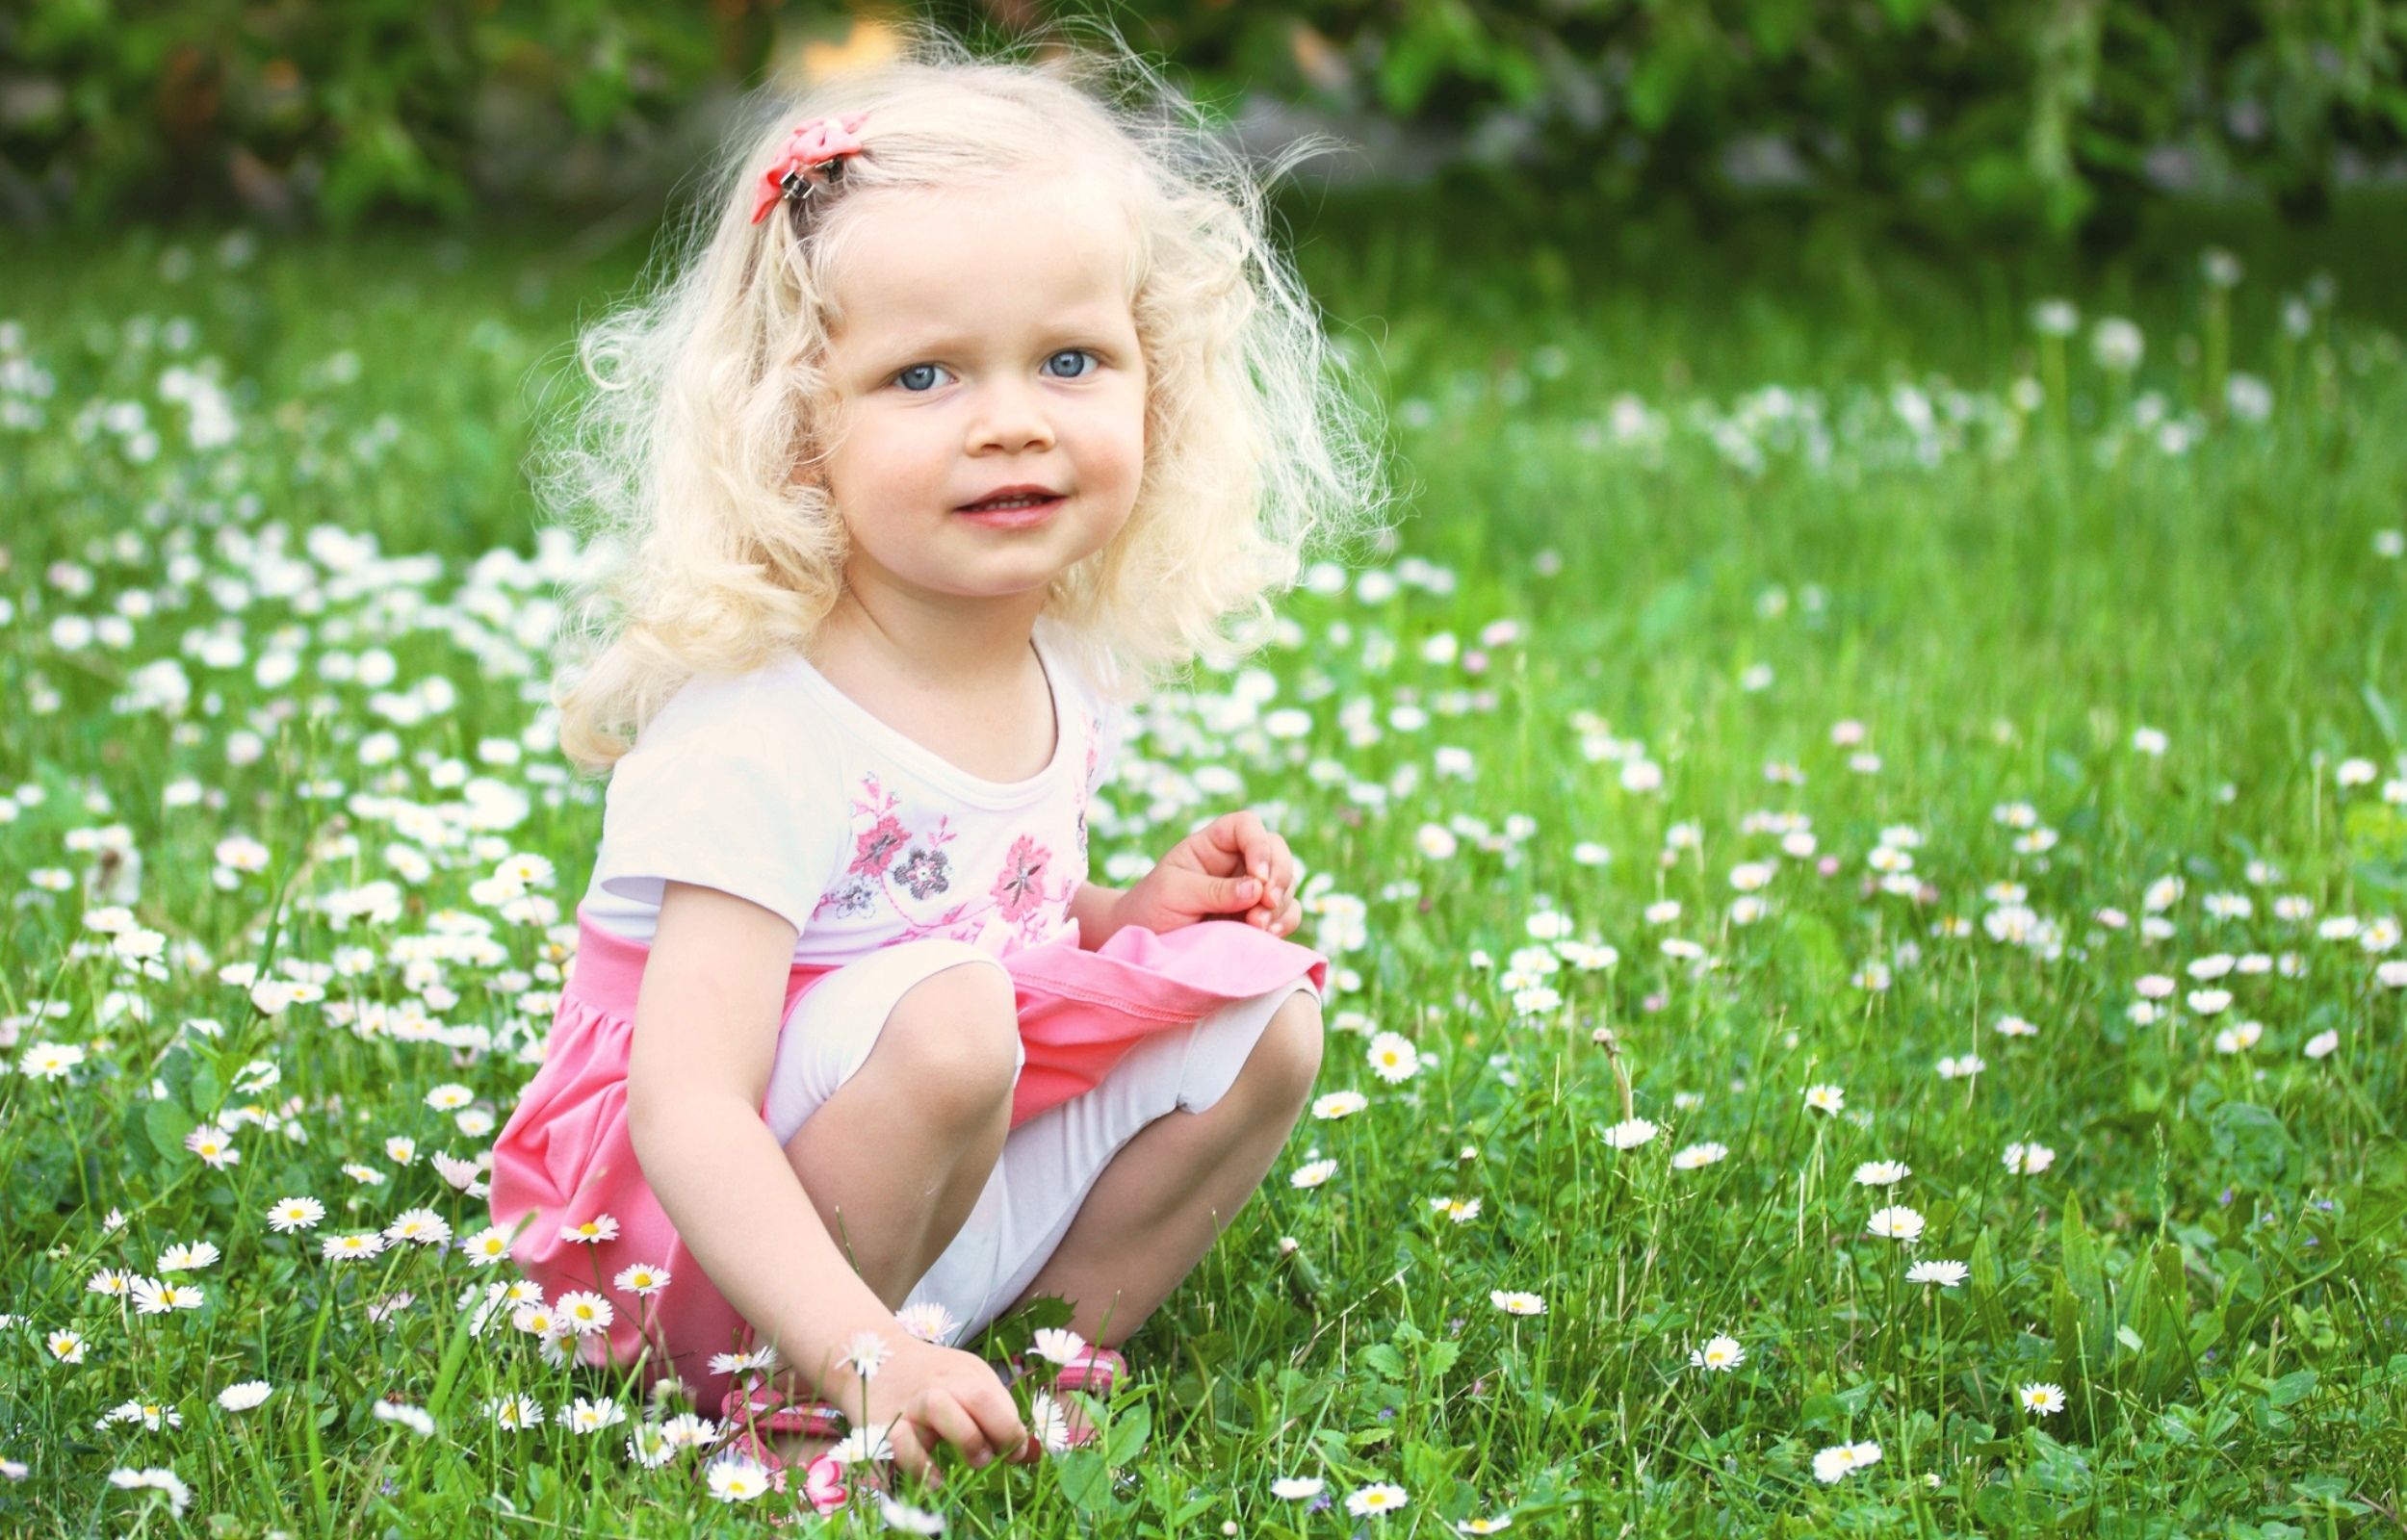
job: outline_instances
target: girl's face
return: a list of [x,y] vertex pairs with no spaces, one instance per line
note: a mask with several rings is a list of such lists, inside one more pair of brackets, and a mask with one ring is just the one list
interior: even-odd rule
[[[838,398],[836,445],[819,469],[852,543],[845,578],[854,591],[931,603],[1040,596],[1056,575],[1105,546],[1128,519],[1143,473],[1147,377],[1127,295],[1128,234],[1077,186],[1028,181],[952,191],[874,192],[831,279],[837,321],[825,372]],[[1014,488],[1046,494],[1034,506],[983,510],[971,507]]]

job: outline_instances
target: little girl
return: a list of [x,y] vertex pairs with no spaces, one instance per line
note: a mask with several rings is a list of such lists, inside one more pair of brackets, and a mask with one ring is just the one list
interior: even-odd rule
[[906,57],[775,106],[715,181],[686,261],[656,300],[598,326],[586,353],[617,362],[551,485],[573,509],[598,508],[620,552],[594,648],[557,691],[563,747],[586,769],[611,768],[600,846],[546,1060],[499,1140],[491,1204],[546,1294],[579,1291],[586,1358],[676,1377],[770,1467],[850,1414],[912,1471],[946,1442],[974,1463],[1035,1452],[997,1370],[953,1346],[1032,1296],[1065,1296],[1074,1311],[1055,1387],[1106,1395],[1126,1365],[1113,1349],[1168,1296],[1260,1182],[1307,1098],[1319,1059],[1325,961],[1295,942],[1297,864],[1284,840],[1245,810],[1204,823],[1125,892],[1088,882],[1088,818],[1133,687],[1199,655],[1230,656],[1255,638],[1308,533],[1359,528],[1380,500],[1372,444],[1290,268],[1264,244],[1259,195],[1241,161],[1179,113],[1141,115],[1096,90],[1096,55],[1028,64],[975,62],[943,38],[915,35]]

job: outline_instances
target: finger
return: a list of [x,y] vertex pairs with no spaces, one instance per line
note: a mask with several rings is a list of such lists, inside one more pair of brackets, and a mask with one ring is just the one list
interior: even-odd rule
[[1196,873],[1182,873],[1175,896],[1184,912],[1195,914],[1221,914],[1239,913],[1255,906],[1262,897],[1262,886],[1257,880],[1245,876],[1211,876]]
[[1287,845],[1282,837],[1263,824],[1256,815],[1249,812],[1242,815],[1250,824],[1243,841],[1245,868],[1268,887],[1276,881],[1277,875],[1288,859]]
[[893,1463],[906,1473],[924,1476],[934,1478],[937,1475],[931,1464],[925,1444],[915,1423],[910,1418],[899,1418],[887,1427],[886,1433],[893,1451]]
[[968,1414],[974,1419],[987,1444],[1008,1461],[1023,1463],[1035,1456],[1034,1443],[1010,1396],[997,1384],[988,1393],[975,1394],[966,1404]]
[[1279,842],[1279,856],[1270,880],[1269,903],[1276,909],[1282,909],[1296,889],[1301,868],[1291,849],[1281,838]]
[[922,1406],[921,1420],[934,1434],[955,1447],[972,1468],[981,1468],[992,1461],[995,1452],[977,1421],[951,1395],[937,1393],[929,1396]]
[[1240,860],[1243,868],[1258,879],[1267,881],[1267,866],[1257,864],[1260,847],[1269,833],[1256,814],[1248,809],[1229,813],[1212,821],[1203,832],[1209,843],[1216,849]]
[[1299,902],[1289,898],[1273,930],[1275,935],[1283,937],[1292,933],[1300,926],[1302,911]]

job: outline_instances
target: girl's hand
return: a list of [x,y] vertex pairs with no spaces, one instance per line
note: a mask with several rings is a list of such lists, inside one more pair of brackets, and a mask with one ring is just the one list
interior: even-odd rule
[[1302,911],[1293,893],[1298,866],[1286,842],[1250,810],[1226,814],[1179,842],[1118,903],[1118,920],[1162,934],[1209,917],[1238,918],[1281,937],[1298,927]]
[[893,1357],[867,1381],[865,1422],[859,1381],[850,1393],[829,1399],[846,1411],[853,1424],[885,1432],[896,1464],[909,1474],[935,1476],[930,1459],[938,1446],[951,1443],[973,1468],[999,1460],[1028,1464],[1042,1452],[1019,1416],[1017,1407],[991,1366],[968,1351],[913,1341],[896,1346]]

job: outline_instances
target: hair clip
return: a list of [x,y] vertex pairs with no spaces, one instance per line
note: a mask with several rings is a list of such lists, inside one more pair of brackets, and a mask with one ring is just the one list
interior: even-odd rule
[[773,164],[763,173],[751,222],[759,224],[781,199],[797,200],[810,195],[817,186],[839,179],[842,159],[861,153],[865,147],[857,133],[868,114],[862,112],[836,117],[814,118],[794,127]]

